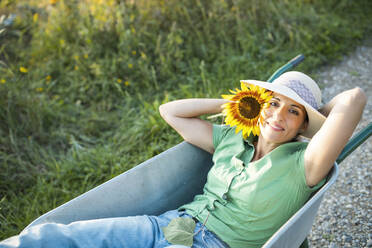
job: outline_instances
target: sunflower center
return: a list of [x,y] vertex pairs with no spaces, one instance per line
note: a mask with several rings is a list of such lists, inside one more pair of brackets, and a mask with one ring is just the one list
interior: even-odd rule
[[246,118],[251,119],[256,118],[259,114],[261,109],[261,105],[259,103],[255,98],[251,97],[245,97],[241,99],[240,98],[239,107],[239,111],[242,116]]

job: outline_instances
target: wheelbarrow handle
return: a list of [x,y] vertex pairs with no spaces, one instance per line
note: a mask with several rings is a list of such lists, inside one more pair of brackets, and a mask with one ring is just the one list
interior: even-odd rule
[[284,65],[274,72],[271,77],[266,81],[271,82],[281,75],[281,74],[290,69],[296,66],[304,60],[304,55],[300,54],[298,55],[289,61]]
[[339,156],[336,161],[338,164],[340,163],[351,153],[361,144],[369,137],[371,136],[372,132],[372,122],[371,122],[364,128],[351,138],[346,145]]
[[305,57],[303,56],[305,55],[300,54],[296,56],[296,57],[289,61],[290,64],[291,62],[293,68],[294,67],[296,66],[303,61]]

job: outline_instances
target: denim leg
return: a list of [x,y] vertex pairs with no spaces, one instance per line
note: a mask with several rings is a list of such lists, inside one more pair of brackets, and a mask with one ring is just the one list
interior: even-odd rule
[[0,242],[0,248],[20,247],[35,248],[45,247],[62,248],[70,247],[83,248],[105,247],[116,248],[116,247],[127,248],[165,247],[170,245],[165,239],[161,230],[161,226],[166,226],[171,219],[178,216],[178,211],[169,211],[158,217],[152,216],[141,216],[127,217],[111,218],[73,222],[67,225],[53,223],[49,223],[37,225],[26,230],[19,235]]
[[[21,234],[0,242],[0,248],[12,248],[16,247],[39,248],[43,247],[64,248],[68,247],[75,248],[90,248],[101,247],[114,248],[118,247],[123,248],[151,248],[160,248],[167,247],[171,245],[165,238],[161,228],[167,226],[172,219],[177,217],[192,218],[184,212],[178,212],[176,209],[165,213],[159,216],[142,216],[124,217],[100,219],[74,222],[67,225],[62,224],[50,223],[42,224],[34,226],[22,232]],[[210,247],[216,248],[229,247],[198,222],[194,231],[195,232],[193,248]]]

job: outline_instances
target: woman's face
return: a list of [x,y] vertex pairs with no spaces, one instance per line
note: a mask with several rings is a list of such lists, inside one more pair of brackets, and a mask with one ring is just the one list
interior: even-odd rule
[[306,116],[306,111],[304,107],[300,104],[285,96],[281,95],[277,93],[273,93],[273,97],[269,102],[269,106],[262,111],[262,116],[260,124],[261,136],[267,141],[272,143],[281,144],[290,141],[300,133],[306,130],[307,125]]

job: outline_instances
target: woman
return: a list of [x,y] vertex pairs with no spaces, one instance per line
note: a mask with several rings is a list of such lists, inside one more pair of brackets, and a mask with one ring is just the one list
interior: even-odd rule
[[[213,154],[214,165],[210,170],[203,194],[196,196],[192,202],[182,206],[177,210],[169,211],[160,216],[142,216],[75,222],[68,225],[52,224],[44,224],[30,228],[20,235],[0,243],[0,247],[39,247],[44,244],[56,247],[163,247],[176,243],[173,236],[181,233],[181,238],[185,238],[183,230],[179,231],[180,227],[174,226],[174,220],[181,220],[188,224],[194,220],[196,226],[194,230],[193,247],[260,247],[292,215],[305,203],[311,193],[320,187],[336,159],[352,134],[361,116],[367,98],[360,88],[345,91],[335,97],[318,112],[320,104],[320,90],[311,78],[300,72],[286,72],[271,84],[252,80],[244,81],[245,83],[260,86],[273,92],[268,107],[262,110],[259,124],[260,133],[257,139],[251,135],[246,139],[232,127],[212,124],[198,117],[202,115],[218,113],[222,111],[222,105],[231,101],[222,99],[187,99],[170,102],[159,106],[160,114],[185,140]],[[311,139],[309,143],[295,141],[299,135]]]
[[[205,226],[232,247],[259,247],[294,213],[302,206],[312,192],[320,187],[336,159],[352,134],[361,116],[367,98],[361,89],[357,88],[343,92],[334,98],[320,110],[326,119],[317,110],[320,105],[320,90],[317,85],[311,78],[300,72],[286,72],[271,84],[252,80],[244,81],[246,83],[256,85],[273,91],[273,96],[267,109],[262,112],[263,121],[259,123],[261,132],[257,140],[251,138],[243,143],[241,135],[235,135],[233,128],[213,125],[197,117],[201,115],[221,112],[221,105],[229,101],[220,99],[192,99],[170,102],[160,107],[160,112],[163,118],[187,141],[213,154],[215,164],[208,177],[203,196],[199,196],[191,203],[183,207],[188,213],[204,223],[207,213],[211,213]],[[310,143],[292,142],[299,134],[311,139]],[[237,166],[233,170],[235,162],[244,166]],[[229,186],[219,186],[223,181]]]

